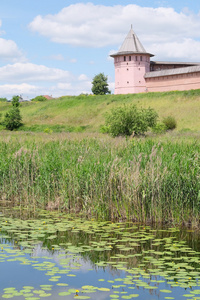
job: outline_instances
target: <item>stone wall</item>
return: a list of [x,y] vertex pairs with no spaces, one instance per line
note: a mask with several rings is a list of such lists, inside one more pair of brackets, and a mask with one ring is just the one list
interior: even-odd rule
[[169,91],[178,90],[182,91],[183,90],[200,89],[200,72],[193,72],[195,73],[190,73],[171,75],[154,77],[150,77],[146,78],[146,91],[149,92],[158,92]]

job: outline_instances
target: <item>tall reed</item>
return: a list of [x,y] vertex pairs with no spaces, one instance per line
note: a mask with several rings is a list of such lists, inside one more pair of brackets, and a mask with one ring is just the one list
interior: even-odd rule
[[7,203],[13,206],[24,206],[33,208],[58,209],[73,213],[81,213],[103,219],[127,219],[145,222],[149,221],[160,222],[193,222],[200,219],[200,145],[194,142],[189,144],[185,143],[165,142],[160,143],[150,140],[138,140],[85,138],[81,140],[71,140],[47,141],[43,143],[27,140],[19,142],[11,140],[0,142],[0,201],[3,205]]

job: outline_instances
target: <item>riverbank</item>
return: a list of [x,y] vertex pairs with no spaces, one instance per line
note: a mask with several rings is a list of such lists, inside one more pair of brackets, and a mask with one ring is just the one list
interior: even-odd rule
[[[126,105],[135,105],[139,108],[153,108],[158,114],[160,122],[167,116],[173,116],[177,123],[176,131],[182,133],[187,132],[189,133],[198,132],[200,127],[200,90],[192,90],[190,91],[179,91],[156,93],[145,93],[122,95],[96,95],[63,96],[63,97],[57,99],[47,100],[43,102],[38,101],[22,102],[20,105],[20,110],[24,126],[19,128],[20,131],[56,133],[65,132],[100,133],[101,126],[105,124],[105,114],[110,112],[114,107]],[[11,103],[4,102],[0,102],[0,113],[4,116],[6,112],[10,109]],[[0,126],[0,130],[4,127]]]

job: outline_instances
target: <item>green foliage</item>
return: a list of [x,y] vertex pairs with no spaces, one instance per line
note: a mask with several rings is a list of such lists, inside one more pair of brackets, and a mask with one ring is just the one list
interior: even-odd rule
[[109,133],[109,126],[103,125],[101,125],[100,128],[100,133],[104,133],[102,134],[106,133]]
[[100,219],[123,218],[128,218],[132,220],[147,221],[154,220],[167,222],[180,220],[180,222],[197,218],[199,223],[200,211],[200,183],[199,179],[200,175],[200,144],[196,142],[189,143],[183,142],[176,143],[169,140],[165,142],[160,141],[156,142],[148,139],[113,139],[108,137],[101,139],[84,137],[72,139],[68,134],[66,139],[59,136],[56,141],[44,133],[36,136],[41,138],[37,141],[31,136],[24,135],[25,139],[10,139],[0,139],[0,183],[4,199],[11,200],[10,204],[17,206],[21,204],[45,208],[51,203],[60,203],[60,207],[70,213],[79,211],[87,215],[92,214]]
[[12,101],[12,106],[15,107],[19,107],[20,106],[20,102],[19,101],[20,97],[18,96],[13,96]]
[[150,127],[152,127],[156,125],[157,118],[158,116],[156,112],[151,108],[145,109],[140,109],[138,108],[134,105],[128,106],[124,105],[123,107],[117,107],[111,110],[111,112],[106,115],[106,125],[109,129],[109,133],[114,137],[121,135],[125,136],[129,136],[133,134],[137,135],[145,133],[148,129]]
[[176,128],[177,127],[177,123],[174,117],[172,116],[168,116],[164,118],[163,121],[164,125],[166,126],[167,130],[172,130]]
[[44,124],[34,124],[30,126],[24,125],[21,128],[20,126],[20,131],[33,132],[39,132],[52,133],[69,132],[82,132],[86,131],[87,127],[88,126],[79,126],[61,125],[57,124],[53,125],[49,124],[48,125]]
[[165,133],[167,129],[165,124],[163,122],[159,122],[153,127],[152,128],[152,132],[157,133],[155,134]]
[[6,128],[7,129],[12,131],[13,130],[19,128],[22,124],[22,117],[21,117],[19,108],[15,107],[13,107],[13,108],[9,110],[10,111],[6,113],[5,116],[3,123],[3,124]]
[[7,102],[7,98],[0,98],[0,102]]
[[48,133],[49,134],[53,133],[52,129],[48,128],[45,128],[44,131],[44,133]]
[[34,98],[30,100],[32,101],[37,101],[42,102],[47,100],[44,96],[40,95],[41,96],[37,96]]
[[108,77],[103,74],[104,73],[100,73],[94,77],[92,83],[92,90],[93,94],[97,95],[101,95],[110,94],[111,92],[108,88],[107,78]]
[[21,125],[22,127],[22,119],[19,108],[20,103],[19,102],[19,96],[13,96],[12,101],[12,108],[6,113],[3,121],[3,125],[4,125],[6,129],[11,130],[11,131],[20,127]]

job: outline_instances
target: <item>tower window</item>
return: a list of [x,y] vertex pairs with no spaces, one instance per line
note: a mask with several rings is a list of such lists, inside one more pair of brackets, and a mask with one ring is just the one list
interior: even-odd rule
[[129,56],[129,61],[131,61],[131,56]]
[[126,56],[124,56],[124,61],[126,61]]
[[140,56],[140,61],[142,61],[142,56]]

